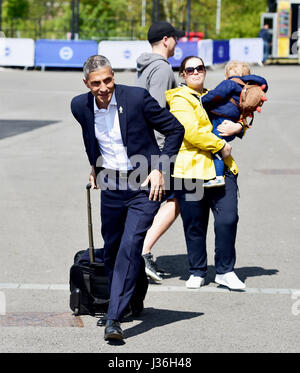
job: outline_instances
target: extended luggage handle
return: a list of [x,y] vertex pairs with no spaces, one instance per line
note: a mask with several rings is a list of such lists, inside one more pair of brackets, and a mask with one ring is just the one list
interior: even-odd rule
[[95,254],[94,253],[94,247],[93,232],[92,219],[91,202],[90,193],[91,185],[89,182],[86,186],[87,194],[87,207],[88,223],[88,227],[89,247],[89,252],[90,262],[91,264],[94,263]]

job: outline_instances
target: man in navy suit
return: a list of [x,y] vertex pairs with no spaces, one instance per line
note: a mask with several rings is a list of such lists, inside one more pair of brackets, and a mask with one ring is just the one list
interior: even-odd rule
[[[105,340],[125,338],[120,323],[134,290],[141,262],[141,255],[144,238],[160,205],[164,192],[164,175],[166,164],[162,159],[174,158],[180,148],[184,134],[184,128],[168,110],[161,108],[155,99],[143,88],[114,84],[114,75],[110,63],[106,57],[97,55],[88,58],[84,65],[84,82],[90,92],[74,97],[71,103],[71,111],[81,126],[85,148],[91,167],[89,179],[93,189],[101,187],[101,230],[104,242],[104,262],[109,281],[110,299],[104,336]],[[161,152],[155,139],[154,130],[161,132],[166,138]],[[136,182],[140,178],[139,184],[129,181],[134,174]]]

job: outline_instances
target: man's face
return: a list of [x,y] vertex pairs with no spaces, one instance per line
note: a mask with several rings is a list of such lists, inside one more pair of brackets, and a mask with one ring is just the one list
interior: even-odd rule
[[177,37],[176,37],[171,36],[167,38],[168,52],[168,56],[170,57],[174,56],[175,48],[177,44]]
[[107,109],[112,97],[114,90],[114,74],[110,67],[106,66],[90,73],[88,79],[83,79],[84,83],[90,90],[93,95],[96,99],[96,101],[98,108],[102,108]]

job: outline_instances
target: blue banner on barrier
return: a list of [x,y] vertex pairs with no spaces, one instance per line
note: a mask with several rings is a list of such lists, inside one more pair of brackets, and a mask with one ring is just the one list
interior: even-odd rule
[[214,40],[213,43],[213,64],[222,63],[229,61],[230,57],[229,50],[229,40]]
[[82,67],[86,59],[91,56],[98,54],[98,45],[96,41],[75,40],[54,40],[40,39],[36,41],[35,50],[35,66],[56,67]]
[[181,63],[181,62],[185,57],[193,55],[193,56],[197,56],[198,54],[197,42],[178,42],[178,43],[175,48],[174,56],[168,59],[172,67],[179,67]]

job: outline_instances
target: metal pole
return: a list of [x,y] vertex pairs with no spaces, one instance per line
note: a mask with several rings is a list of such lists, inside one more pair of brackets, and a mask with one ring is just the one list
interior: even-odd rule
[[298,64],[300,64],[300,5],[298,5],[298,24],[297,41],[297,46],[298,60]]
[[160,19],[160,2],[161,1],[157,0],[156,11],[157,9],[156,20],[159,21]]
[[2,0],[0,0],[0,56],[3,56],[5,53],[5,39],[4,41],[5,36],[3,32],[2,31]]
[[187,38],[189,39],[190,28],[191,16],[191,0],[187,0],[187,13],[186,26]]
[[79,38],[79,8],[80,0],[77,0],[76,5],[76,21],[75,36],[75,40],[78,40]]
[[2,0],[0,0],[0,32],[2,29]]
[[146,0],[142,0],[142,4],[141,17],[141,27],[145,27],[146,23]]
[[75,21],[76,19],[75,24],[76,24],[75,31],[75,40],[78,40],[79,38],[79,4],[80,0],[76,0],[76,10]]
[[217,7],[216,24],[216,34],[219,34],[220,30],[221,18],[221,0],[217,0]]
[[75,0],[72,0],[71,3],[72,14],[71,23],[71,39],[74,40],[75,28]]
[[135,20],[136,19],[132,19],[131,22],[131,40],[133,40],[134,34]]
[[152,0],[152,23],[155,22],[156,18],[156,0]]

